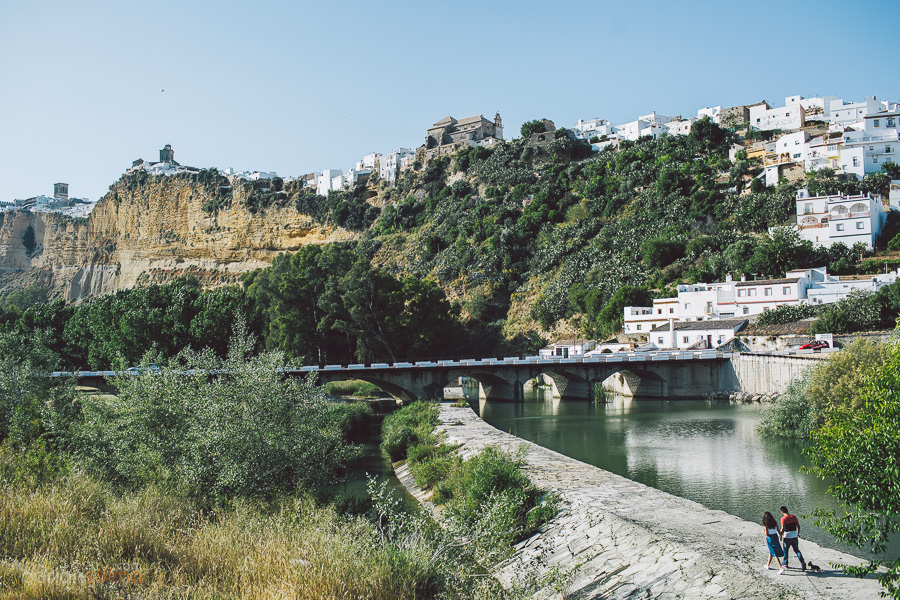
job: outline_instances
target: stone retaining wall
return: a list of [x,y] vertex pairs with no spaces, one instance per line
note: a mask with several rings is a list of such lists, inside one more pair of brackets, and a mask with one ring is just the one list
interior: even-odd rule
[[[522,446],[526,447],[526,472],[539,487],[557,492],[562,501],[562,512],[533,537],[519,544],[513,556],[495,568],[493,573],[504,585],[557,572],[569,573],[568,586],[562,591],[547,585],[536,597],[547,598],[586,598],[689,598],[774,599],[778,598],[855,600],[877,598],[880,587],[873,579],[860,580],[844,575],[828,566],[833,562],[863,563],[858,559],[804,540],[800,543],[804,556],[824,568],[821,574],[810,574],[794,569],[781,576],[763,569],[767,556],[760,525],[642,485],[502,432],[484,422],[468,407],[458,408],[442,404],[439,429],[445,432],[449,443],[461,445],[460,452],[465,458],[490,445],[512,453]],[[411,485],[409,477],[404,477],[406,485]]]
[[797,356],[779,356],[736,353],[729,362],[723,363],[723,370],[720,375],[720,390],[732,392],[746,392],[752,394],[778,394],[783,392],[791,382],[797,379],[809,368],[816,365],[821,359],[821,355]]

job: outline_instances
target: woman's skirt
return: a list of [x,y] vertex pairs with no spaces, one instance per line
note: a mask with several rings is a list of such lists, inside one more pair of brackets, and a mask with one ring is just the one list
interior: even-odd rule
[[784,556],[784,554],[779,538],[777,534],[771,534],[767,535],[766,542],[771,556],[780,558]]

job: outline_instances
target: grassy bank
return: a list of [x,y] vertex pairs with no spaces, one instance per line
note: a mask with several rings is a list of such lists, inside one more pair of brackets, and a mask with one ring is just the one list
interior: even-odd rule
[[116,381],[118,395],[79,394],[74,387],[54,387],[32,360],[28,344],[0,357],[0,598],[79,598],[408,599],[511,598],[484,572],[464,544],[425,515],[404,513],[401,502],[388,493],[386,484],[370,480],[368,502],[326,499],[324,491],[340,481],[351,460],[360,454],[353,433],[372,416],[367,406],[336,401],[312,381],[285,377],[285,362],[279,353],[249,354],[253,341],[237,335],[225,360],[206,352],[183,352],[173,365]]
[[[0,460],[0,554],[0,598],[123,598],[133,594],[148,598],[286,598],[309,599],[339,598],[386,599],[501,597],[493,582],[474,577],[472,567],[464,567],[465,554],[445,551],[453,545],[439,529],[421,520],[405,528],[392,524],[390,532],[380,517],[391,512],[391,501],[373,490],[379,509],[367,514],[341,514],[333,506],[319,504],[307,493],[286,494],[270,501],[236,499],[205,510],[192,497],[158,484],[124,492],[77,469],[47,477],[36,474],[25,455],[5,449]],[[128,573],[127,582],[101,581],[119,573]]]
[[383,426],[382,450],[394,461],[406,460],[417,484],[423,488],[433,490],[432,500],[446,509],[442,513],[442,525],[459,537],[463,537],[479,558],[488,563],[498,560],[511,553],[513,544],[530,536],[555,515],[558,509],[555,497],[535,487],[522,470],[523,460],[521,456],[511,456],[493,448],[487,448],[465,461],[456,453],[456,447],[444,443],[441,435],[435,429],[438,419],[439,405],[418,401],[387,417]]
[[327,393],[334,396],[348,396],[368,398],[376,398],[384,395],[378,386],[361,380],[349,380],[332,382],[325,385]]

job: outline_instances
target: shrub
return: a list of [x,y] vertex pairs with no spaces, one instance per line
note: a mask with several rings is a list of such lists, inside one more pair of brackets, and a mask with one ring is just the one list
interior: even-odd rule
[[434,426],[437,422],[439,407],[435,404],[420,401],[413,403],[386,417],[382,426],[382,439],[381,448],[394,462],[406,459],[410,447],[420,444],[429,437]]
[[233,338],[228,358],[222,361],[209,350],[202,352],[184,351],[176,357],[173,365],[138,376],[124,376],[117,378],[118,397],[83,396],[83,416],[74,431],[76,453],[106,477],[133,487],[166,480],[193,490],[199,497],[266,496],[300,486],[317,486],[335,480],[350,459],[358,455],[358,447],[347,443],[346,434],[366,406],[330,402],[322,389],[316,387],[312,379],[286,378],[283,355],[274,351],[250,358],[249,353],[256,341],[240,331]]
[[757,317],[756,324],[762,326],[783,324],[790,323],[814,316],[821,312],[821,306],[809,305],[789,305],[785,304],[777,307],[775,309],[767,310]]
[[813,431],[819,423],[820,413],[817,406],[809,400],[805,390],[805,381],[801,379],[792,382],[784,393],[779,396],[767,409],[762,420],[758,426],[758,430],[764,435],[772,437],[797,438],[808,439]]

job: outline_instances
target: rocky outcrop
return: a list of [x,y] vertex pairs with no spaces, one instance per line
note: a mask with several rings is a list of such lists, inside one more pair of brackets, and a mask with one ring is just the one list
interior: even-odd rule
[[[351,232],[318,224],[309,215],[298,213],[288,193],[272,194],[245,180],[219,181],[212,185],[195,174],[149,177],[128,174],[115,183],[87,219],[73,219],[54,213],[11,212],[0,215],[0,290],[24,286],[37,280],[49,286],[54,296],[73,302],[142,284],[164,282],[177,275],[194,274],[208,287],[236,282],[241,273],[268,265],[279,252],[296,250],[305,245],[348,240],[357,236]],[[265,195],[267,206],[261,205],[260,196]]]

